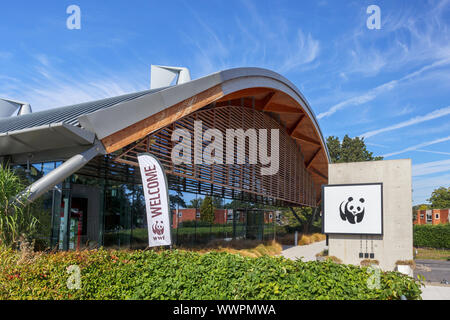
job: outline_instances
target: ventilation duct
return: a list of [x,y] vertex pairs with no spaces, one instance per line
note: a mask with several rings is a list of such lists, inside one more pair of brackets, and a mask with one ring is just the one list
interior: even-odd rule
[[32,113],[32,110],[30,104],[18,101],[8,99],[4,99],[0,98],[0,118],[4,118],[12,116],[14,112],[18,110],[17,115],[19,116]]
[[170,86],[174,80],[177,75],[178,77],[176,84],[177,85],[191,81],[190,73],[188,69],[183,67],[177,67],[161,66],[151,65],[151,89],[155,89]]

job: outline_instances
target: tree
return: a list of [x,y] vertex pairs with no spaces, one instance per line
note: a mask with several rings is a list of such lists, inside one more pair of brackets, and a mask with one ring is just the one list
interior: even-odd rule
[[338,137],[331,136],[327,138],[327,144],[331,159],[333,163],[358,162],[365,161],[382,160],[384,157],[374,157],[372,152],[368,151],[363,138],[356,137],[352,139],[346,134],[341,143]]
[[186,208],[197,208],[197,209],[201,207],[203,200],[202,198],[195,198],[197,199],[192,199],[190,200],[190,204],[186,206],[188,207]]
[[170,206],[172,210],[175,210],[177,208],[177,204],[180,207],[185,208],[186,206],[186,204],[183,198],[183,196],[181,192],[180,191],[176,191],[176,194],[170,194],[169,196],[170,202]]
[[210,196],[206,196],[203,200],[200,209],[200,220],[204,222],[207,222],[211,224],[214,222],[215,215],[214,214],[215,210],[212,199]]
[[305,207],[300,207],[296,208],[293,208],[297,217],[301,220],[299,221],[292,212],[287,213],[286,217],[287,216],[289,220],[289,225],[294,226],[302,226],[302,231],[305,235],[309,233],[315,219],[317,218],[318,214],[318,210],[317,208]]
[[427,210],[431,207],[429,205],[425,204],[419,204],[412,207],[412,211],[413,221],[415,221],[417,217],[417,211],[420,210]]
[[216,208],[223,208],[222,201],[223,200],[219,197],[217,197],[213,196],[212,198],[213,206]]
[[427,201],[431,202],[431,207],[435,209],[443,209],[450,208],[450,188],[440,187],[440,188],[436,189],[432,192],[431,196]]

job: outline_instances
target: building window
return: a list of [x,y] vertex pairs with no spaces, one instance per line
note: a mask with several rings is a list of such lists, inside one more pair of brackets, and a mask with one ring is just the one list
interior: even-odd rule
[[181,219],[182,215],[182,211],[179,211],[178,215]]
[[439,214],[437,213],[436,212],[435,219],[439,219]]
[[424,214],[420,214],[420,219],[424,219]]

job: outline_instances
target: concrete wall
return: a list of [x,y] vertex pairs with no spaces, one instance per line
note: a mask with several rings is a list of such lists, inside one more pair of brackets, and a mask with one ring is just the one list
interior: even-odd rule
[[[379,261],[379,266],[384,270],[394,270],[396,260],[413,260],[412,203],[412,192],[411,159],[398,160],[378,161],[351,163],[329,164],[329,184],[383,183],[383,224],[384,234],[380,236],[368,236],[367,246],[370,253],[373,244],[374,259]],[[359,258],[360,248],[362,243],[362,252],[366,252],[366,235],[329,235],[329,254],[340,258],[344,263],[358,265],[365,258]]]

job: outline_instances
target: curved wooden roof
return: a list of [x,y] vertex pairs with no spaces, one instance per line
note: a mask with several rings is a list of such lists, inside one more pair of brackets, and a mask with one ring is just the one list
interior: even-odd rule
[[308,171],[312,174],[319,202],[321,192],[320,188],[322,184],[326,184],[328,179],[328,164],[330,160],[326,144],[315,116],[307,101],[295,86],[285,78],[278,74],[268,70],[256,68],[239,68],[219,72],[182,85],[171,87],[155,93],[127,102],[80,117],[79,121],[84,128],[94,131],[105,147],[108,153],[118,150],[208,105],[222,106],[231,104],[252,107],[260,111],[269,113],[284,125],[289,134],[300,146],[305,159],[305,165]]

